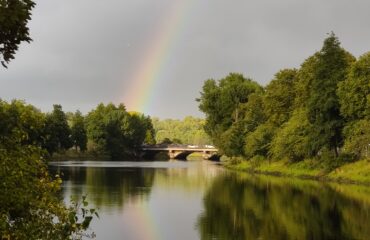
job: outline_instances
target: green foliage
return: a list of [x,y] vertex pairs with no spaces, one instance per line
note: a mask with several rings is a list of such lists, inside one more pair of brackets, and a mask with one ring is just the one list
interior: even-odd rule
[[[151,145],[156,144],[155,133],[154,131],[149,130],[147,130],[146,133],[144,141],[145,144],[149,144]],[[154,128],[152,129],[154,130]]]
[[[240,109],[240,105],[248,102],[248,95],[255,92],[261,92],[262,88],[255,82],[250,79],[244,78],[242,74],[231,73],[226,77],[218,81],[218,85],[215,80],[207,80],[204,85],[201,93],[201,97],[196,100],[200,103],[199,106],[200,110],[206,114],[207,120],[207,124],[212,125],[221,125],[225,131],[233,122],[237,122],[241,116],[239,116]],[[212,134],[211,130],[208,131]],[[208,129],[207,125],[205,129]]]
[[87,148],[87,133],[85,125],[85,120],[80,111],[76,111],[76,112],[72,117],[71,137],[71,139],[73,143],[73,145],[76,149],[77,151],[78,147],[83,153]]
[[[241,131],[240,123],[245,117],[244,115],[246,111],[245,104],[247,104],[250,94],[262,92],[262,87],[250,79],[245,78],[240,74],[232,73],[217,82],[211,79],[205,82],[201,93],[201,97],[197,100],[199,103],[199,109],[205,113],[206,115],[205,131],[210,137],[212,141],[218,148],[221,152],[225,152],[230,156],[239,156],[243,154],[243,152],[240,147],[244,143],[243,136],[244,130]],[[232,144],[227,144],[231,140]]]
[[261,93],[253,93],[249,95],[249,99],[247,103],[243,104],[241,107],[241,111],[244,116],[243,123],[245,127],[246,132],[253,132],[258,126],[266,121],[267,117],[264,110],[264,101],[263,94]]
[[297,108],[306,108],[310,95],[310,91],[309,91],[312,80],[313,82],[314,76],[314,72],[317,65],[318,59],[318,53],[316,53],[308,58],[302,63],[300,68],[297,73],[297,77],[295,83],[294,81],[295,94],[294,107]]
[[244,149],[245,155],[248,159],[256,155],[265,156],[267,156],[272,138],[276,130],[276,128],[270,124],[266,123],[267,124],[262,124],[257,127],[256,130],[248,134],[245,139],[245,144]]
[[188,116],[181,120],[167,119],[161,120],[157,118],[153,118],[153,126],[155,130],[156,134],[156,142],[163,143],[168,138],[167,142],[182,144],[192,144],[199,145],[210,144],[210,141],[203,128],[204,128],[205,121],[202,119]]
[[61,151],[66,150],[72,147],[73,143],[71,137],[71,130],[68,124],[66,116],[62,109],[62,105],[54,105],[53,108],[54,108],[52,112],[46,115],[44,134],[44,143],[43,147],[48,151],[50,155],[57,151]]
[[173,143],[169,138],[165,138],[159,143],[162,144],[172,144]]
[[176,144],[182,144],[182,141],[180,139],[176,138],[174,138],[172,142]]
[[126,140],[127,138],[128,149],[136,149],[140,148],[143,143],[145,143],[146,135],[148,132],[151,134],[151,138],[153,139],[155,135],[152,123],[150,117],[139,113],[130,113],[123,124],[123,128],[125,136]]
[[242,157],[249,160],[255,157],[278,160],[300,161],[306,159],[314,159],[320,161],[330,169],[354,158],[363,158],[368,156],[368,147],[370,142],[368,130],[370,126],[367,122],[370,117],[370,53],[366,53],[356,61],[352,55],[342,48],[337,37],[332,33],[325,39],[321,49],[303,62],[299,69],[284,69],[275,74],[274,79],[263,89],[256,83],[238,74],[232,74],[218,81],[211,79],[205,81],[198,101],[200,110],[206,114],[205,131],[220,151],[230,157]]
[[220,139],[221,143],[223,147],[220,151],[221,154],[224,154],[229,157],[242,156],[244,155],[244,130],[243,126],[240,122],[236,122],[238,123],[235,123],[228,129],[224,132],[223,133]]
[[348,76],[346,80],[339,83],[337,93],[339,97],[341,114],[348,120],[354,120],[358,119],[367,118],[370,116],[370,51],[359,58],[351,67]]
[[27,105],[22,101],[17,100],[13,100],[10,104],[0,99],[0,138],[6,138],[6,136],[17,134],[18,140],[20,144],[28,144],[32,145],[39,146],[43,143],[43,131],[45,118],[43,114],[37,109],[31,105]]
[[31,11],[35,5],[34,1],[30,0],[0,0],[0,57],[1,63],[5,68],[11,59],[14,59],[15,54],[18,49],[19,45],[23,42],[30,42],[31,40],[29,33],[28,22],[31,18]]
[[266,116],[268,116],[268,120],[275,125],[279,126],[280,125],[288,120],[290,116],[293,109],[293,105],[295,97],[295,93],[294,84],[296,78],[297,72],[295,69],[285,69],[280,71],[276,74],[274,79],[267,85],[264,96],[264,108]]
[[[71,209],[67,208],[59,198],[58,193],[60,189],[61,180],[58,176],[52,177],[49,173],[45,161],[43,157],[45,153],[40,147],[39,139],[37,136],[43,124],[43,115],[35,108],[20,101],[14,101],[9,104],[0,100],[0,182],[0,236],[12,239],[65,239],[80,238],[82,233],[88,228],[88,221],[83,225],[73,225],[68,217],[74,215]],[[81,221],[85,221],[85,217],[91,217],[86,215],[81,218]]]
[[112,104],[108,104],[106,107],[104,104],[99,104],[96,109],[92,110],[87,117],[87,127],[88,137],[97,144],[99,152],[100,151],[108,152],[113,159],[122,157],[125,147],[125,143],[126,139],[123,130],[123,123],[127,123],[128,114],[125,109],[123,105],[116,106]]
[[297,109],[293,114],[289,121],[284,124],[279,128],[274,137],[271,144],[270,153],[273,159],[279,160],[285,158],[287,158],[292,161],[297,161],[302,160],[306,157],[310,156],[310,140],[309,135],[312,127],[307,118],[307,111],[304,109]]
[[155,128],[154,130],[152,119],[148,116],[146,117],[142,115],[143,121],[144,126],[146,130],[144,141],[145,144],[156,144],[156,139]]
[[344,125],[344,121],[340,115],[340,110],[339,100],[336,93],[338,83],[345,80],[350,65],[353,61],[355,59],[340,47],[340,43],[336,36],[332,33],[324,42],[324,44],[321,50],[317,55],[317,61],[313,69],[313,77],[309,87],[309,96],[307,105],[308,113],[308,119],[313,126],[311,134],[311,139],[312,149],[317,152],[323,147],[327,147],[331,150],[334,150],[337,156],[337,148],[341,146],[342,142],[342,130]]
[[365,157],[369,157],[370,151],[370,120],[366,119],[362,119],[357,121],[352,122],[349,124],[344,128],[344,132],[345,140],[343,150],[348,153],[352,153],[356,155],[358,157],[356,158]]
[[154,132],[150,118],[138,113],[128,113],[123,104],[116,106],[111,103],[107,105],[100,104],[87,115],[87,128],[88,138],[96,144],[98,151],[109,154],[111,158],[116,160],[121,159],[125,156],[134,154],[137,149],[141,147],[148,135],[153,139]]

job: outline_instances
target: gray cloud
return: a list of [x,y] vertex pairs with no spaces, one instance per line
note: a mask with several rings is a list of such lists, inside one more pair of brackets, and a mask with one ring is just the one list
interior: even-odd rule
[[[357,56],[369,51],[370,33],[369,29],[370,17],[370,2],[363,0],[313,0],[309,1],[297,0],[232,0],[210,0],[194,1],[173,46],[151,101],[151,108],[146,113],[161,117],[182,117],[186,115],[201,115],[194,100],[198,95],[204,80],[208,78],[220,78],[231,72],[240,72],[265,85],[280,68],[299,67],[303,60],[321,48],[322,42],[328,32],[333,30],[341,40],[343,47]],[[8,70],[0,69],[0,97],[5,99],[20,98],[39,107],[43,110],[50,110],[53,103],[61,103],[68,112],[79,109],[86,113],[99,102],[117,102],[125,91],[132,83],[131,76],[143,59],[146,50],[151,45],[163,18],[170,11],[175,0],[108,0],[104,1],[90,0],[39,0],[33,14],[33,18],[30,25],[33,42],[22,46]]]

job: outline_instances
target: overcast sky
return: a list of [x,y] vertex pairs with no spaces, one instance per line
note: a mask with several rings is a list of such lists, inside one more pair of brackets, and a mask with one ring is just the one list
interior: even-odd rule
[[[133,84],[133,77],[147,59],[146,51],[150,48],[156,38],[164,32],[163,27],[173,18],[165,18],[174,14],[182,14],[175,34],[169,35],[171,46],[163,49],[167,54],[167,60],[163,62],[158,79],[154,79],[146,113],[161,118],[181,118],[187,115],[202,116],[195,101],[199,94],[204,80],[211,78],[219,79],[231,72],[240,72],[265,86],[279,69],[297,67],[308,57],[321,48],[323,40],[328,32],[334,31],[341,41],[342,46],[357,57],[370,50],[370,0],[170,0],[38,0],[30,24],[30,31],[33,42],[22,45],[8,69],[0,68],[0,98],[8,100],[16,98],[23,99],[45,111],[49,111],[55,103],[61,104],[66,112],[80,109],[85,114],[100,102],[119,102],[126,98],[127,91]],[[186,6],[187,10],[174,10],[175,6]],[[146,93],[136,92],[136,96],[144,98]]]

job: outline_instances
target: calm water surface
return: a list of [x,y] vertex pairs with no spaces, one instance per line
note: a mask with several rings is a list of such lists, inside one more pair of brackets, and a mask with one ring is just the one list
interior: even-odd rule
[[171,161],[165,162],[60,162],[51,164],[53,171],[63,172],[63,197],[67,203],[71,196],[87,195],[91,207],[97,207],[101,218],[93,220],[92,227],[98,239],[111,240],[119,239],[136,240],[166,239],[170,240],[213,239],[361,239],[370,239],[370,188],[362,186],[327,184],[313,181],[250,175],[226,170],[214,163],[206,161]]

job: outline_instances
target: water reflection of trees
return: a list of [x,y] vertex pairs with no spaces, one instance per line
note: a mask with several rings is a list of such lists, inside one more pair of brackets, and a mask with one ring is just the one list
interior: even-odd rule
[[201,239],[367,239],[370,234],[370,202],[359,199],[354,199],[344,194],[327,185],[312,182],[274,178],[255,178],[246,175],[229,174],[218,176],[204,197],[204,211],[198,220],[197,226],[200,233]]
[[109,208],[112,210],[118,210],[123,208],[126,202],[146,201],[154,184],[161,189],[180,189],[189,193],[201,191],[211,184],[213,178],[220,169],[212,164],[205,162],[195,162],[197,163],[188,164],[187,167],[161,168],[133,168],[125,167],[121,168],[117,167],[113,168],[69,166],[52,167],[53,174],[58,172],[62,175],[63,183],[63,194],[62,198],[67,199],[71,196],[75,196],[88,195],[88,201],[95,206],[101,208]]
[[216,176],[223,170],[215,165],[211,163],[207,162],[197,162],[195,166],[191,167],[183,168],[175,168],[157,169],[155,175],[155,185],[160,187],[162,189],[180,189],[188,193],[201,191],[211,185],[214,178]]
[[64,197],[87,195],[89,200],[95,207],[102,208],[111,208],[115,210],[122,209],[126,201],[138,201],[146,199],[148,196],[152,187],[154,178],[154,170],[149,168],[110,168],[78,167],[69,167],[67,168],[60,168],[59,171],[61,172],[64,183],[63,191]]

